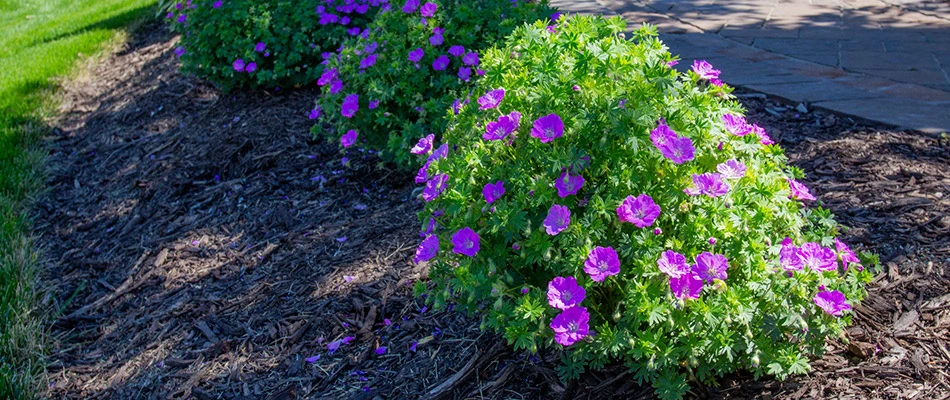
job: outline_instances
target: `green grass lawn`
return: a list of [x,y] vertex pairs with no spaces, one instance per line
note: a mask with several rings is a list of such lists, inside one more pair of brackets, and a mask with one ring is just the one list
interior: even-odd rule
[[43,180],[42,168],[43,152],[37,143],[46,128],[43,120],[54,108],[55,77],[69,77],[79,58],[99,53],[106,45],[116,39],[129,23],[152,14],[156,0],[0,0],[0,399],[35,397],[35,386],[42,371],[42,327],[44,316],[36,310],[37,292],[37,252],[30,233],[30,213],[28,208],[31,197],[42,190]]

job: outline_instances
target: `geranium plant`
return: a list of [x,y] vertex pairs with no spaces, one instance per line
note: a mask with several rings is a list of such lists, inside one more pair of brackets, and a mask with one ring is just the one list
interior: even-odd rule
[[387,5],[387,0],[190,0],[176,3],[167,16],[174,31],[181,33],[181,42],[174,52],[180,57],[183,69],[209,80],[226,90],[236,87],[262,88],[272,90],[281,86],[298,86],[315,81],[323,69],[323,62],[348,38],[364,33],[366,26],[380,7]]
[[312,114],[324,123],[314,127],[314,134],[322,133],[332,140],[338,140],[349,132],[355,132],[364,146],[381,151],[384,159],[405,167],[418,162],[410,153],[411,147],[421,138],[443,132],[447,110],[466,101],[473,80],[484,72],[478,52],[500,41],[514,29],[525,22],[550,17],[553,11],[544,2],[497,0],[468,1],[464,0],[407,0],[400,5],[396,3],[379,14],[370,26],[367,35],[362,35],[345,45],[341,51],[332,57],[318,82],[324,89]]
[[437,307],[451,302],[484,315],[484,327],[498,331],[517,348],[535,352],[544,345],[563,350],[562,377],[569,379],[610,362],[624,362],[638,382],[652,384],[662,398],[680,398],[694,381],[714,383],[716,378],[740,368],[780,377],[809,371],[809,356],[821,353],[826,338],[838,336],[851,319],[853,306],[865,296],[864,286],[871,278],[872,255],[861,259],[836,237],[840,228],[797,178],[801,176],[760,126],[750,124],[711,64],[698,61],[687,74],[670,68],[676,63],[651,26],[643,26],[625,40],[622,18],[561,17],[553,27],[544,21],[517,29],[503,45],[481,53],[481,67],[487,72],[474,89],[473,100],[451,115],[443,140],[420,145],[429,161],[419,174],[423,183],[422,240],[415,261],[429,263],[436,287],[431,299]]

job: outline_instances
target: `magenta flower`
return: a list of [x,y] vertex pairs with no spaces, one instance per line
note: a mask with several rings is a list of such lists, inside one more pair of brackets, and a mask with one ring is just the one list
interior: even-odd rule
[[841,316],[843,311],[847,310],[851,310],[851,305],[847,303],[844,294],[836,290],[831,291],[821,291],[813,298],[813,302],[827,313],[833,316]]
[[341,143],[345,149],[351,146],[356,142],[358,135],[357,131],[353,130],[350,130],[340,138]]
[[481,97],[478,98],[477,101],[480,106],[479,109],[481,110],[492,109],[498,107],[498,106],[504,98],[505,94],[505,88],[498,88],[500,89],[491,90]]
[[692,65],[692,69],[701,79],[705,79],[713,82],[718,81],[719,76],[721,72],[720,70],[714,69],[712,65],[705,60],[695,60]]
[[323,86],[329,84],[338,79],[338,70],[335,68],[331,68],[324,71],[321,75],[317,82],[318,86]]
[[679,64],[679,61],[677,60],[666,61],[665,65],[671,68]]
[[696,263],[693,271],[702,279],[710,283],[713,279],[726,280],[728,276],[726,271],[728,268],[728,261],[726,257],[722,255],[704,252],[696,256]]
[[475,66],[479,65],[479,57],[477,53],[473,52],[469,52],[462,57],[462,60],[465,65]]
[[436,198],[446,189],[449,176],[445,172],[434,176],[427,182],[422,194],[423,199],[428,203]]
[[660,149],[662,155],[677,164],[682,164],[695,158],[694,157],[695,149],[691,140],[686,137],[673,137],[668,144]]
[[650,138],[655,147],[660,150],[668,146],[678,136],[665,122],[661,121],[654,130],[651,131]]
[[179,46],[175,48],[174,52],[176,55],[176,56],[180,58],[182,56],[186,53],[186,49],[184,47],[180,46]]
[[337,79],[330,83],[330,88],[329,93],[334,94],[338,93],[342,90],[343,86],[343,82],[341,80]]
[[453,252],[470,257],[474,257],[479,250],[479,243],[480,239],[477,233],[468,227],[465,227],[452,236],[451,240],[453,244]]
[[421,243],[416,250],[415,255],[414,262],[418,263],[423,261],[427,261],[435,257],[439,248],[439,240],[437,235],[428,235]]
[[233,63],[233,69],[237,72],[243,72],[245,69],[245,61],[242,59],[236,59]]
[[434,70],[439,71],[445,70],[449,64],[450,60],[446,55],[441,55],[434,60],[432,66]]
[[409,53],[408,60],[414,63],[418,63],[423,58],[424,54],[424,50],[422,48],[418,48],[414,50],[413,50]]
[[573,307],[564,311],[560,314],[552,319],[550,326],[555,333],[555,341],[564,346],[569,346],[581,340],[589,334],[589,315],[585,307]]
[[217,1],[215,1],[212,6],[214,7],[212,8],[216,8],[216,9],[221,7],[223,3],[223,1],[219,0]]
[[567,196],[576,194],[583,186],[585,181],[581,175],[571,175],[566,171],[556,180],[554,185],[558,192],[558,195],[562,198],[566,198]]
[[618,216],[621,221],[632,223],[639,228],[643,228],[652,225],[661,212],[661,209],[648,194],[642,194],[637,197],[629,196],[623,200],[616,210]]
[[345,97],[343,102],[341,106],[341,115],[348,118],[352,118],[355,114],[359,108],[359,104],[358,100],[359,98],[358,94],[350,94]]
[[584,264],[584,272],[588,273],[593,281],[598,282],[604,281],[607,277],[619,274],[620,270],[620,262],[617,252],[611,247],[604,247],[596,246],[590,253]]
[[728,179],[739,179],[745,176],[747,169],[745,165],[741,162],[734,159],[731,159],[727,161],[718,165],[717,166],[717,171],[722,174],[722,176]]
[[702,174],[692,174],[693,187],[684,189],[684,192],[691,196],[704,195],[711,197],[717,197],[727,193],[729,189],[727,185],[722,180],[722,175],[715,173],[704,173]]
[[466,81],[466,82],[470,80],[471,74],[471,69],[466,67],[460,67],[457,75],[461,80]]
[[547,143],[563,135],[564,129],[564,124],[560,117],[556,114],[553,113],[539,118],[535,121],[531,132],[531,136],[539,139],[543,143]]
[[556,235],[565,230],[570,223],[570,210],[565,206],[555,204],[549,209],[549,213],[543,221],[543,225],[549,235]]
[[809,242],[802,245],[799,251],[804,265],[815,271],[835,271],[837,268],[837,257],[832,249],[824,247],[817,243],[813,242]]
[[438,7],[435,3],[427,2],[420,8],[421,15],[428,18],[433,17]]
[[463,46],[459,45],[454,45],[449,48],[448,53],[454,57],[458,57],[462,56],[465,52],[465,50]]
[[657,265],[659,270],[667,275],[671,278],[680,278],[690,273],[690,267],[686,260],[685,256],[672,250],[665,250],[657,261]]
[[782,243],[782,247],[779,256],[779,261],[785,271],[797,271],[803,268],[804,263],[800,249],[792,243],[791,238],[786,238]]
[[500,116],[496,121],[489,122],[486,126],[486,131],[483,135],[483,139],[491,141],[503,139],[516,130],[517,130],[520,123],[521,113],[514,111],[509,114]]
[[378,100],[371,100],[368,105],[368,109],[374,109],[378,107],[380,103],[380,101]]
[[377,55],[375,54],[369,54],[360,61],[359,68],[362,69],[366,69],[372,66],[376,63],[377,59]]
[[250,73],[251,73],[255,72],[257,68],[257,64],[255,62],[251,62],[247,64],[245,68],[245,72]]
[[320,118],[321,114],[322,114],[322,110],[320,106],[316,106],[311,112],[309,116],[309,120],[310,118],[311,120]]
[[576,280],[572,275],[567,277],[555,277],[549,282],[548,287],[547,297],[549,305],[557,309],[566,310],[580,304],[585,299],[586,295],[585,289],[579,286]]
[[407,13],[412,13],[416,11],[416,10],[419,6],[420,0],[407,0],[404,4],[402,8],[402,12]]
[[845,271],[848,269],[849,263],[854,263],[860,271],[862,267],[860,263],[861,262],[857,257],[855,253],[850,249],[848,245],[836,238],[835,239],[835,244],[836,250],[839,256]]
[[430,134],[420,139],[411,149],[410,152],[412,154],[419,155],[427,153],[431,151],[432,149],[434,138],[434,134]]
[[816,200],[816,197],[812,195],[807,187],[803,184],[793,179],[787,179],[790,187],[791,193],[790,198],[797,200]]
[[425,182],[429,179],[428,174],[428,169],[433,161],[429,159],[418,171],[414,179],[415,183],[420,184]]
[[723,114],[722,120],[728,132],[736,136],[744,136],[752,132],[753,130],[752,126],[748,124],[745,118],[741,115]]
[[487,203],[490,204],[494,202],[500,198],[505,193],[504,182],[500,180],[494,183],[490,183],[486,184],[483,188],[483,195]]
[[689,272],[678,278],[670,278],[670,288],[675,297],[679,299],[689,298],[698,299],[703,288],[703,281],[695,272]]
[[760,144],[765,146],[775,144],[775,143],[766,132],[765,129],[753,123],[752,128],[755,133],[760,139]]
[[264,52],[266,49],[266,44],[263,42],[258,42],[255,46],[254,50],[259,53],[262,52]]
[[444,42],[444,38],[443,36],[444,28],[438,27],[433,30],[433,35],[429,39],[431,46],[441,46]]

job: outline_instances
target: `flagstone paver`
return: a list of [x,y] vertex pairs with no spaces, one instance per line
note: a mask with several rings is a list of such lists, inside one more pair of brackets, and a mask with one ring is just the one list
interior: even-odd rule
[[571,12],[620,15],[635,24],[645,22],[657,25],[665,42],[683,61],[679,66],[686,69],[693,59],[705,59],[721,70],[724,81],[786,99],[853,115],[858,117],[931,133],[950,132],[950,2],[942,0],[553,0],[552,4]]

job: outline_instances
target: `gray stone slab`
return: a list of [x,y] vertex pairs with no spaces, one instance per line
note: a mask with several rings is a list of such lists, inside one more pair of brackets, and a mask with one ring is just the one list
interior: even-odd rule
[[839,50],[846,51],[886,51],[882,40],[841,40],[838,42],[839,46]]
[[909,102],[903,99],[885,98],[827,101],[812,104],[813,107],[822,108],[837,112],[853,115],[863,119],[881,122],[909,129],[935,134],[950,132],[950,115],[947,111],[950,107],[950,102]]
[[799,30],[769,29],[732,28],[727,27],[718,32],[720,35],[731,38],[733,37],[770,38],[799,38]]
[[894,52],[883,54],[885,53],[870,51],[841,51],[840,57],[840,66],[846,69],[881,69],[900,70],[921,69],[938,70],[939,66],[936,60],[932,57],[925,57],[918,53]]
[[827,80],[821,80],[812,82],[796,83],[756,84],[743,85],[751,89],[767,93],[784,98],[793,102],[815,102],[837,100],[844,100],[867,99],[882,96],[859,88],[854,87],[849,85]]
[[825,39],[802,39],[796,38],[792,39],[786,38],[756,38],[752,45],[756,47],[784,54],[795,55],[801,54],[824,53],[837,53],[839,49],[837,40]]
[[878,70],[857,68],[853,68],[852,70],[888,79],[899,82],[910,83],[922,85],[932,85],[949,84],[943,71],[939,70]]

